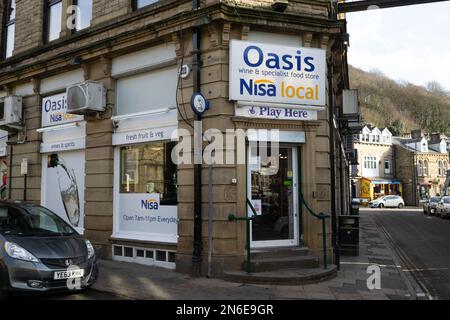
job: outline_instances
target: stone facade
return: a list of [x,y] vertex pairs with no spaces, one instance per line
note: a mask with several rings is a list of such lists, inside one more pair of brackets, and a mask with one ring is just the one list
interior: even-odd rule
[[[326,49],[328,63],[332,66],[334,99],[337,107],[341,106],[341,90],[349,85],[345,67],[345,49],[340,42],[340,34],[345,28],[344,22],[334,19],[330,1],[290,1],[286,14],[274,12],[270,7],[273,1],[222,1],[208,0],[201,2],[201,8],[193,11],[191,1],[164,0],[138,10],[133,10],[132,1],[120,0],[94,0],[91,26],[86,30],[75,33],[63,28],[60,39],[43,44],[43,6],[35,0],[17,0],[17,21],[14,56],[0,63],[0,84],[5,94],[13,94],[18,87],[26,85],[28,92],[24,98],[26,136],[20,132],[10,139],[14,146],[9,147],[9,155],[12,159],[11,175],[12,179],[10,199],[22,200],[24,187],[20,169],[21,158],[28,158],[29,166],[27,200],[37,203],[41,202],[41,174],[42,162],[40,147],[43,136],[35,130],[41,128],[41,101],[40,84],[45,78],[82,68],[85,79],[100,81],[107,88],[107,111],[99,116],[86,117],[85,236],[93,242],[102,257],[112,257],[112,243],[137,245],[141,247],[153,247],[176,251],[177,269],[188,272],[191,268],[193,247],[193,166],[181,165],[178,169],[178,194],[179,240],[177,245],[112,239],[114,194],[114,147],[112,143],[114,128],[111,120],[116,104],[116,80],[112,74],[111,60],[117,57],[166,42],[175,43],[178,63],[192,64],[192,27],[201,30],[201,90],[214,107],[204,117],[204,130],[215,128],[222,130],[240,128],[276,128],[288,131],[305,131],[307,143],[301,146],[302,187],[306,201],[318,212],[331,213],[331,200],[330,147],[339,155],[340,145],[330,146],[329,110],[319,112],[319,120],[309,122],[260,120],[234,117],[234,104],[228,100],[229,74],[229,44],[231,39],[247,40],[250,31],[267,31],[299,37],[303,46]],[[243,223],[229,223],[228,218],[230,212],[243,217],[246,213],[246,168],[242,165],[215,165],[213,177],[213,207],[214,211],[213,234],[213,269],[216,275],[226,270],[240,269],[244,259],[245,245],[245,228]],[[322,245],[321,222],[304,211],[302,218],[304,241],[314,254],[321,255]],[[342,181],[336,178],[336,209],[338,214],[347,212],[348,202],[339,196],[345,192],[346,169],[343,161],[337,161],[336,171],[345,172]],[[193,75],[184,80],[178,95],[190,121],[194,118],[189,102],[193,91]],[[207,167],[203,166],[203,212],[207,213]],[[203,267],[206,267],[207,231],[203,235]],[[328,244],[331,244],[331,223],[327,221]],[[191,130],[180,118],[179,127]],[[63,0],[63,9],[72,3],[68,0]],[[203,230],[207,230],[206,214],[204,214]],[[237,178],[237,184],[230,183],[233,178]]]
[[[396,144],[395,148],[396,152],[396,168],[398,178],[402,181],[404,193],[404,198],[406,205],[418,205],[422,200],[418,189],[421,186],[428,186],[429,190],[429,197],[442,194],[442,188],[446,179],[446,174],[439,174],[439,160],[443,163],[449,163],[449,157],[448,153],[427,152],[415,152],[404,148]],[[418,176],[418,170],[419,162],[423,163],[428,160],[428,175],[422,174]]]

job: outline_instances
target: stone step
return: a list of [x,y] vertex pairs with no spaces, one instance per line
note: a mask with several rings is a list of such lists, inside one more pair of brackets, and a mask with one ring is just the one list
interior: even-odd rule
[[332,279],[337,276],[337,267],[334,265],[329,265],[327,271],[321,267],[319,268],[295,269],[284,269],[268,272],[261,272],[248,274],[244,271],[232,271],[224,273],[224,279],[231,282],[236,282],[240,283],[253,284],[278,285],[304,285],[316,283]]
[[319,267],[319,260],[317,257],[309,256],[292,256],[288,257],[278,257],[264,258],[252,259],[251,262],[252,272],[261,272],[274,271],[282,269],[288,269],[311,268],[315,268]]
[[264,248],[252,249],[251,254],[252,259],[267,258],[271,258],[280,257],[280,258],[296,256],[305,256],[309,254],[309,248],[305,247],[281,247],[277,248]]

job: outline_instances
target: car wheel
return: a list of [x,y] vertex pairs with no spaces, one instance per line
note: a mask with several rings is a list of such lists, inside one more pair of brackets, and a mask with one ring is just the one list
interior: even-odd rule
[[379,208],[383,208],[384,206],[385,205],[381,203],[379,206]]
[[404,206],[401,202],[398,206],[399,209],[402,209]]

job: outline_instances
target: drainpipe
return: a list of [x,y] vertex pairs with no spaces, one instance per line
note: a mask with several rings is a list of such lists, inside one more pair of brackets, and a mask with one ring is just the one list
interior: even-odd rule
[[[201,209],[202,201],[201,187],[202,177],[201,178],[202,164],[195,163],[194,166],[194,231],[193,254],[192,260],[193,274],[195,276],[201,276],[201,264],[202,260],[201,255],[202,249],[201,245],[202,233],[202,207]],[[200,58],[201,38],[201,33],[199,29],[195,27],[193,30],[193,36],[192,40],[193,44],[193,51],[192,49],[193,56],[192,60],[194,93],[199,93],[201,89],[200,86],[201,83],[200,78]],[[198,0],[192,0],[192,9],[197,10],[200,4]],[[200,115],[197,116],[197,122],[202,120]],[[198,147],[202,148],[201,143]]]
[[330,63],[328,66],[328,84],[329,106],[329,113],[330,155],[330,171],[331,205],[331,212],[332,234],[332,243],[334,254],[334,261],[338,268],[340,268],[340,258],[338,242],[337,218],[336,211],[336,167],[335,139],[334,112],[335,104],[334,106],[333,85],[333,64]]
[[13,161],[13,146],[14,145],[10,144],[10,148],[9,163],[9,174],[8,181],[9,179],[8,192],[8,199],[11,200],[12,198],[12,179]]

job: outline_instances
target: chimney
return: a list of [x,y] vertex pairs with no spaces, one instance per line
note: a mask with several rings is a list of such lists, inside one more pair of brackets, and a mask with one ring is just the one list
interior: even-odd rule
[[431,139],[430,144],[439,144],[441,140],[441,136],[440,133],[432,133],[431,135]]
[[423,136],[422,130],[420,129],[415,129],[417,130],[412,130],[411,133],[411,139],[417,140],[421,140]]

